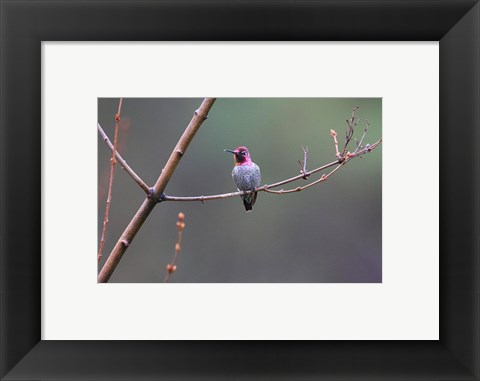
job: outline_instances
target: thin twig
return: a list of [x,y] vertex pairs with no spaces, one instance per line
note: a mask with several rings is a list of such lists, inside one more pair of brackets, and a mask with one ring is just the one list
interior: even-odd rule
[[199,128],[207,118],[209,111],[215,102],[215,98],[205,98],[199,108],[195,113],[171,154],[157,181],[152,189],[151,196],[146,198],[139,209],[126,228],[117,242],[104,265],[97,278],[98,283],[104,283],[108,281],[115,270],[123,255],[147,218],[159,201],[159,196],[162,195],[177,166]]
[[351,160],[364,154],[370,152],[374,149],[381,143],[382,139],[381,139],[371,145],[368,145],[362,149],[353,153],[348,154],[347,157],[338,164],[337,167],[327,174],[323,174],[320,179],[317,180],[304,186],[300,186],[292,189],[275,191],[268,189],[268,188],[263,190],[267,192],[275,194],[284,194],[298,192],[308,188],[315,185],[319,183],[327,180],[341,167],[347,163]]
[[369,125],[369,123],[370,122],[366,121],[366,126],[365,126],[363,134],[359,142],[358,142],[356,150],[355,149],[354,153],[357,153],[359,149],[363,149],[362,148],[363,141],[367,133]]
[[114,141],[111,160],[111,167],[108,194],[106,205],[105,215],[104,219],[101,239],[98,252],[97,259],[98,264],[100,263],[105,242],[106,231],[109,219],[109,214],[111,202],[113,184],[115,169],[116,159],[117,145],[120,116],[123,102],[123,98],[120,98],[118,107],[118,111],[115,117],[115,126]]
[[335,130],[331,129],[330,132],[331,135],[334,141],[334,144],[336,153],[336,157],[340,160],[341,158],[341,154],[340,154],[338,146],[337,133]]
[[280,189],[282,190],[276,191],[266,189],[265,191],[269,193],[278,194],[280,195],[285,194],[297,192],[301,191],[317,184],[326,180],[350,159],[348,159],[337,165],[334,170],[333,170],[327,174],[324,174],[317,180],[304,186],[300,186],[292,189],[286,190]]
[[302,144],[302,148],[304,153],[304,157],[303,162],[298,161],[298,162],[300,166],[300,172],[303,176],[303,179],[306,180],[308,179],[306,167],[307,163],[308,152],[308,148],[306,145],[305,148]]
[[112,153],[115,151],[116,158],[122,167],[133,180],[149,195],[150,190],[148,186],[133,170],[122,157],[119,152],[113,149],[114,147],[98,122],[97,124],[98,131],[102,139],[106,144],[109,149],[110,149]]
[[355,112],[360,108],[357,106],[352,110],[352,114],[351,118],[346,120],[348,128],[347,127],[345,140],[344,147],[341,154],[340,153],[340,157],[345,158],[345,157],[347,153],[348,146],[353,136],[355,127],[356,127],[359,121],[355,119]]
[[178,215],[178,219],[176,224],[178,232],[177,239],[175,246],[175,250],[173,259],[171,264],[167,264],[166,269],[166,275],[164,279],[165,284],[166,283],[168,282],[170,278],[172,273],[176,271],[177,267],[176,265],[177,257],[181,250],[181,243],[184,227],[185,229],[184,216],[185,218],[184,213],[180,212]]

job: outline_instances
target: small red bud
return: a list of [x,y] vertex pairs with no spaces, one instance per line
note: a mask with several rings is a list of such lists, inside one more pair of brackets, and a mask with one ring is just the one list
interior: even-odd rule
[[117,114],[115,116],[115,121],[118,122],[120,121],[120,116],[121,115]]

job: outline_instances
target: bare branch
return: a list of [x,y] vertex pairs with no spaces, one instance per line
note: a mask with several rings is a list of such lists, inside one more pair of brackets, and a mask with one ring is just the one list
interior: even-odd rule
[[338,146],[337,133],[335,130],[331,129],[330,132],[331,135],[334,141],[335,150],[336,152],[336,156],[339,160],[340,161],[342,157],[342,155],[340,154]]
[[363,134],[359,142],[358,142],[356,150],[355,149],[354,153],[357,153],[359,149],[360,149],[364,148],[362,147],[363,141],[367,133],[369,125],[369,123],[370,122],[366,121],[366,126],[365,126]]
[[100,263],[102,256],[104,246],[105,242],[105,237],[108,223],[109,219],[109,213],[110,209],[114,177],[116,160],[117,145],[120,116],[121,111],[123,102],[123,98],[120,98],[118,107],[118,111],[115,117],[115,128],[113,150],[112,149],[111,167],[109,183],[108,193],[105,213],[102,232],[97,259],[98,264]]
[[300,186],[292,189],[286,190],[273,191],[268,189],[265,189],[266,192],[271,193],[282,195],[284,194],[298,192],[313,186],[321,182],[325,181],[342,166],[350,160],[351,159],[348,159],[337,165],[334,170],[333,170],[327,174],[324,174],[317,180],[304,186]]
[[[253,191],[241,191],[214,195],[204,196],[181,197],[165,195],[162,197],[162,201],[198,201],[203,202],[211,200],[220,199],[224,199],[243,195],[248,194],[254,192]],[[301,174],[288,179],[283,180],[276,183],[270,184],[265,185],[256,189],[255,192],[260,192],[264,191],[289,183],[296,181],[303,178],[305,176]],[[323,166],[317,168],[313,170],[306,172],[306,176],[309,176],[313,174],[338,164],[338,161],[334,161]]]
[[166,269],[167,272],[163,282],[167,283],[168,282],[170,278],[172,273],[176,271],[177,267],[176,265],[177,257],[181,250],[181,243],[184,227],[185,229],[184,216],[185,218],[184,213],[180,212],[178,215],[178,219],[176,224],[178,232],[177,239],[175,246],[175,250],[173,259],[171,264],[167,264]]
[[182,135],[170,156],[157,181],[152,189],[151,196],[146,198],[139,209],[122,234],[109,256],[98,276],[97,281],[100,283],[108,282],[119,262],[134,238],[153,209],[157,205],[158,201],[182,157],[196,133],[202,124],[207,118],[209,111],[215,102],[215,98],[205,98],[198,110],[196,110],[192,119]]
[[148,194],[151,192],[148,186],[135,172],[127,163],[122,157],[119,152],[115,150],[107,135],[103,130],[99,123],[97,123],[97,128],[100,135],[105,143],[112,153],[115,152],[116,158],[122,167],[133,180]]
[[306,180],[308,179],[307,171],[306,168],[308,152],[308,147],[302,145],[302,148],[304,153],[304,157],[303,162],[298,161],[299,164],[301,168],[300,167],[300,172],[303,176],[303,179]]
[[[257,192],[265,192],[275,194],[283,194],[297,192],[310,187],[326,180],[342,166],[354,158],[363,155],[372,151],[381,143],[382,139],[381,139],[373,144],[369,145],[355,153],[349,155],[339,163],[339,161],[332,162],[305,173],[306,177],[331,167],[336,166],[334,170],[315,181],[304,186],[288,190],[272,191],[272,189],[285,184],[291,183],[304,178],[303,174],[271,184],[267,184],[254,190]],[[162,201],[175,201],[186,202],[199,201],[203,203],[211,200],[231,198],[251,193],[253,190],[251,191],[242,191],[206,196],[196,196],[186,197],[165,195],[162,197]]]
[[346,131],[346,136],[343,150],[340,156],[340,157],[344,158],[346,155],[348,148],[348,146],[354,134],[355,127],[356,127],[359,121],[355,117],[355,113],[359,108],[357,105],[352,111],[352,115],[350,119],[347,119],[347,125],[348,127]]

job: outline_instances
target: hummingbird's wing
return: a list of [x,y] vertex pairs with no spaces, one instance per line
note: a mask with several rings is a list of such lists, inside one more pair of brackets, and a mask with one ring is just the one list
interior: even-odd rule
[[259,187],[261,182],[261,174],[259,166],[257,164],[253,163],[255,170],[256,173],[255,178],[256,181],[255,188]]

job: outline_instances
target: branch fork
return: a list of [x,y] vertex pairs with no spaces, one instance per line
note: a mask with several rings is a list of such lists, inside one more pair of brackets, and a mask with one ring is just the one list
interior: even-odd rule
[[[205,98],[199,108],[194,112],[194,116],[178,141],[158,179],[153,187],[153,194],[162,195],[165,189],[182,157],[176,151],[185,152],[193,138],[202,124],[207,118],[208,113],[216,99],[214,98]],[[147,185],[145,189],[142,185],[142,189],[146,192],[147,196],[137,212],[124,231],[114,247],[99,274],[97,278],[98,283],[104,283],[108,281],[116,268],[127,248],[122,242],[126,241],[130,245],[136,235],[147,218],[158,202],[147,195],[151,192]],[[133,176],[133,172],[129,175]],[[142,180],[141,183],[145,184]]]

